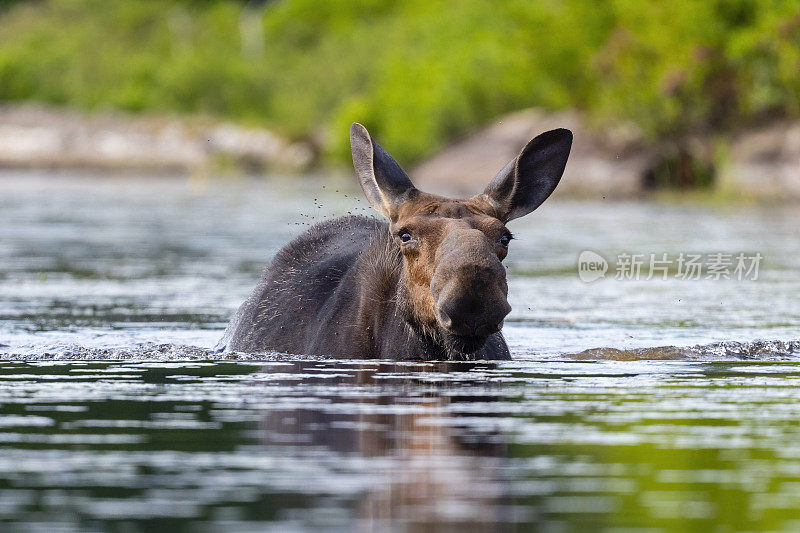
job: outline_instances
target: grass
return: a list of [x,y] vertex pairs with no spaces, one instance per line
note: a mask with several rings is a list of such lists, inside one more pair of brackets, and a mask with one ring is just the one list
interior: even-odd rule
[[413,163],[501,114],[530,106],[552,109],[576,108],[584,111],[595,126],[619,120],[634,122],[651,142],[678,139],[687,134],[719,133],[773,116],[800,116],[800,19],[795,1],[781,0],[572,0],[506,0],[495,2],[464,0],[457,5],[439,0],[382,0],[323,2],[307,0],[276,0],[256,9],[234,0],[43,0],[0,3],[0,100],[38,100],[90,110],[107,109],[205,115],[271,128],[287,137],[313,141],[326,157],[342,162],[348,158],[346,131],[351,121],[362,121],[405,163]]

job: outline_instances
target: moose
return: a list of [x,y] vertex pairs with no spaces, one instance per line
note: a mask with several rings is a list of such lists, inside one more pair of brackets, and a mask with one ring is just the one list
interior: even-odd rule
[[365,127],[355,122],[349,131],[355,171],[365,195],[372,207],[388,219],[388,223],[371,217],[347,216],[318,223],[281,249],[266,268],[255,290],[235,314],[217,348],[221,351],[259,352],[270,351],[351,359],[434,360],[504,360],[512,357],[500,330],[511,308],[507,301],[508,288],[503,263],[513,237],[505,223],[534,211],[551,195],[562,177],[572,144],[572,132],[558,128],[535,137],[491,181],[482,193],[467,199],[453,199],[422,192],[415,187],[402,167],[372,138]]

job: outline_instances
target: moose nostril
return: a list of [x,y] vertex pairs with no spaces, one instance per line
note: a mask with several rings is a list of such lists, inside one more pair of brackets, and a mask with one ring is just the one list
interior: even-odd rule
[[451,317],[445,312],[441,308],[437,309],[438,318],[442,327],[446,329],[450,329],[453,324]]

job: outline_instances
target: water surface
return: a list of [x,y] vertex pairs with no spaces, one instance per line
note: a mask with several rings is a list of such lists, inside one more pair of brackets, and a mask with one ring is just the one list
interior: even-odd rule
[[354,531],[415,530],[504,531],[539,529],[550,531],[794,531],[800,524],[800,404],[797,400],[800,367],[797,363],[687,362],[542,362],[406,364],[277,359],[260,363],[52,362],[3,363],[0,380],[0,525],[8,529],[155,531]]
[[[403,364],[373,361],[352,362],[275,354],[216,354],[212,349],[234,309],[247,297],[265,263],[284,242],[318,219],[345,213],[372,213],[351,188],[304,178],[256,181],[13,174],[0,175],[0,530],[158,531],[424,530],[789,531],[800,529],[800,303],[800,247],[797,206],[690,206],[630,202],[552,202],[510,226],[516,235],[508,261],[511,311],[505,330],[514,362]],[[613,280],[613,273],[589,285],[578,278],[575,264],[582,250],[592,250],[612,261],[619,253],[760,253],[764,257],[757,280]]]

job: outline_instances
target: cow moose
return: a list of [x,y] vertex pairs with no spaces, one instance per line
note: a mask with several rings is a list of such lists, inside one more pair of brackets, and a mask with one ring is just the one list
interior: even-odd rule
[[370,135],[365,127],[355,122],[350,129],[350,138],[354,167],[364,193],[371,206],[389,221],[351,215],[316,224],[282,248],[267,267],[255,290],[234,316],[217,348],[222,351],[259,352],[270,351],[351,359],[448,360],[510,359],[510,352],[500,330],[508,312],[506,271],[502,264],[513,236],[504,224],[535,210],[550,196],[561,179],[572,145],[572,132],[558,128],[535,137],[494,177],[482,193],[467,199],[452,199],[418,191],[402,168]]

